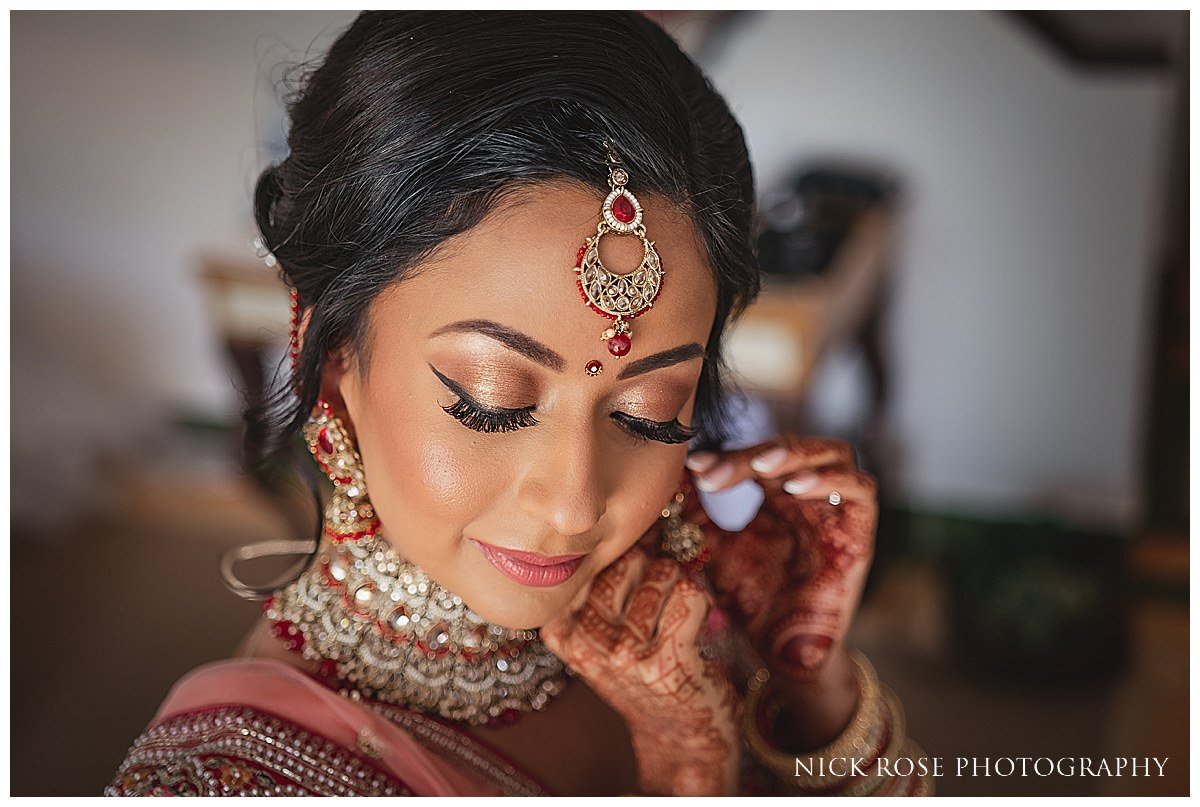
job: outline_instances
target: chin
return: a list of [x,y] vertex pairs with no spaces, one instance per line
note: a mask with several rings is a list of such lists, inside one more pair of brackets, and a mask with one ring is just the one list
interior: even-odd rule
[[506,581],[491,581],[475,587],[473,591],[459,592],[469,607],[486,620],[502,627],[515,630],[530,630],[539,628],[563,614],[579,587],[573,581],[550,589],[535,589],[513,592],[513,584]]

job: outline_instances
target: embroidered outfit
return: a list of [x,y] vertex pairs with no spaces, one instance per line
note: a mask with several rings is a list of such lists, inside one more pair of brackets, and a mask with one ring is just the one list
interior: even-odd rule
[[548,790],[506,758],[477,739],[442,721],[395,705],[344,697],[295,667],[269,659],[234,659],[203,665],[177,682],[148,728],[138,737],[105,794],[116,796],[151,795],[422,795],[548,795]]

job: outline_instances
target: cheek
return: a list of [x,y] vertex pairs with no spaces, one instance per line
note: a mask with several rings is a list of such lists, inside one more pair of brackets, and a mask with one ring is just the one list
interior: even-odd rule
[[447,440],[436,431],[414,430],[412,434],[395,435],[388,441],[391,447],[390,460],[395,464],[395,478],[405,498],[427,502],[427,506],[447,514],[466,513],[475,498],[480,498],[482,481],[477,464],[473,464],[457,442]]
[[683,465],[686,455],[686,446],[680,446],[672,450],[654,451],[655,457],[633,466],[622,476],[614,495],[614,500],[619,502],[623,523],[619,529],[618,545],[612,548],[618,556],[635,543],[660,517],[662,510],[679,489],[683,476]]
[[[405,423],[389,423],[377,432],[376,447],[368,463],[367,472],[368,483],[375,479],[383,479],[384,487],[372,486],[372,496],[388,500],[374,502],[383,515],[398,509],[399,523],[424,523],[436,519],[446,526],[459,522],[476,512],[488,495],[488,475],[480,471],[480,464],[468,445],[446,434],[445,425],[427,417],[413,419]],[[446,416],[439,410],[436,415]]]
[[489,481],[469,443],[450,428],[458,425],[436,405],[414,393],[413,375],[395,379],[377,375],[366,389],[356,386],[346,398],[354,419],[371,499],[393,539],[402,541],[409,536],[422,536],[421,541],[433,541],[439,536],[458,529],[485,505]]
[[408,483],[423,491],[431,503],[449,512],[461,514],[476,509],[472,506],[484,498],[486,476],[479,472],[479,462],[471,462],[471,454],[463,450],[458,442],[449,440],[439,431],[429,431],[412,440],[408,466],[413,477]]

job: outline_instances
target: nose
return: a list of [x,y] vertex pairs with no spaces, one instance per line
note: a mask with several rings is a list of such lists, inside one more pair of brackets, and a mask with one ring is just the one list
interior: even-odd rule
[[595,438],[590,429],[580,428],[576,430],[565,429],[551,437],[545,429],[541,448],[530,460],[518,484],[516,501],[524,511],[548,526],[561,536],[580,535],[594,528],[606,511],[606,498],[602,477],[597,466],[598,455]]

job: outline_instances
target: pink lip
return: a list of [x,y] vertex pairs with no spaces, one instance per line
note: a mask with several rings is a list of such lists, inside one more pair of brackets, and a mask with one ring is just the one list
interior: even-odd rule
[[585,555],[550,556],[510,549],[503,549],[472,539],[480,548],[486,559],[501,572],[518,583],[534,587],[549,587],[559,585],[571,577],[580,566]]

